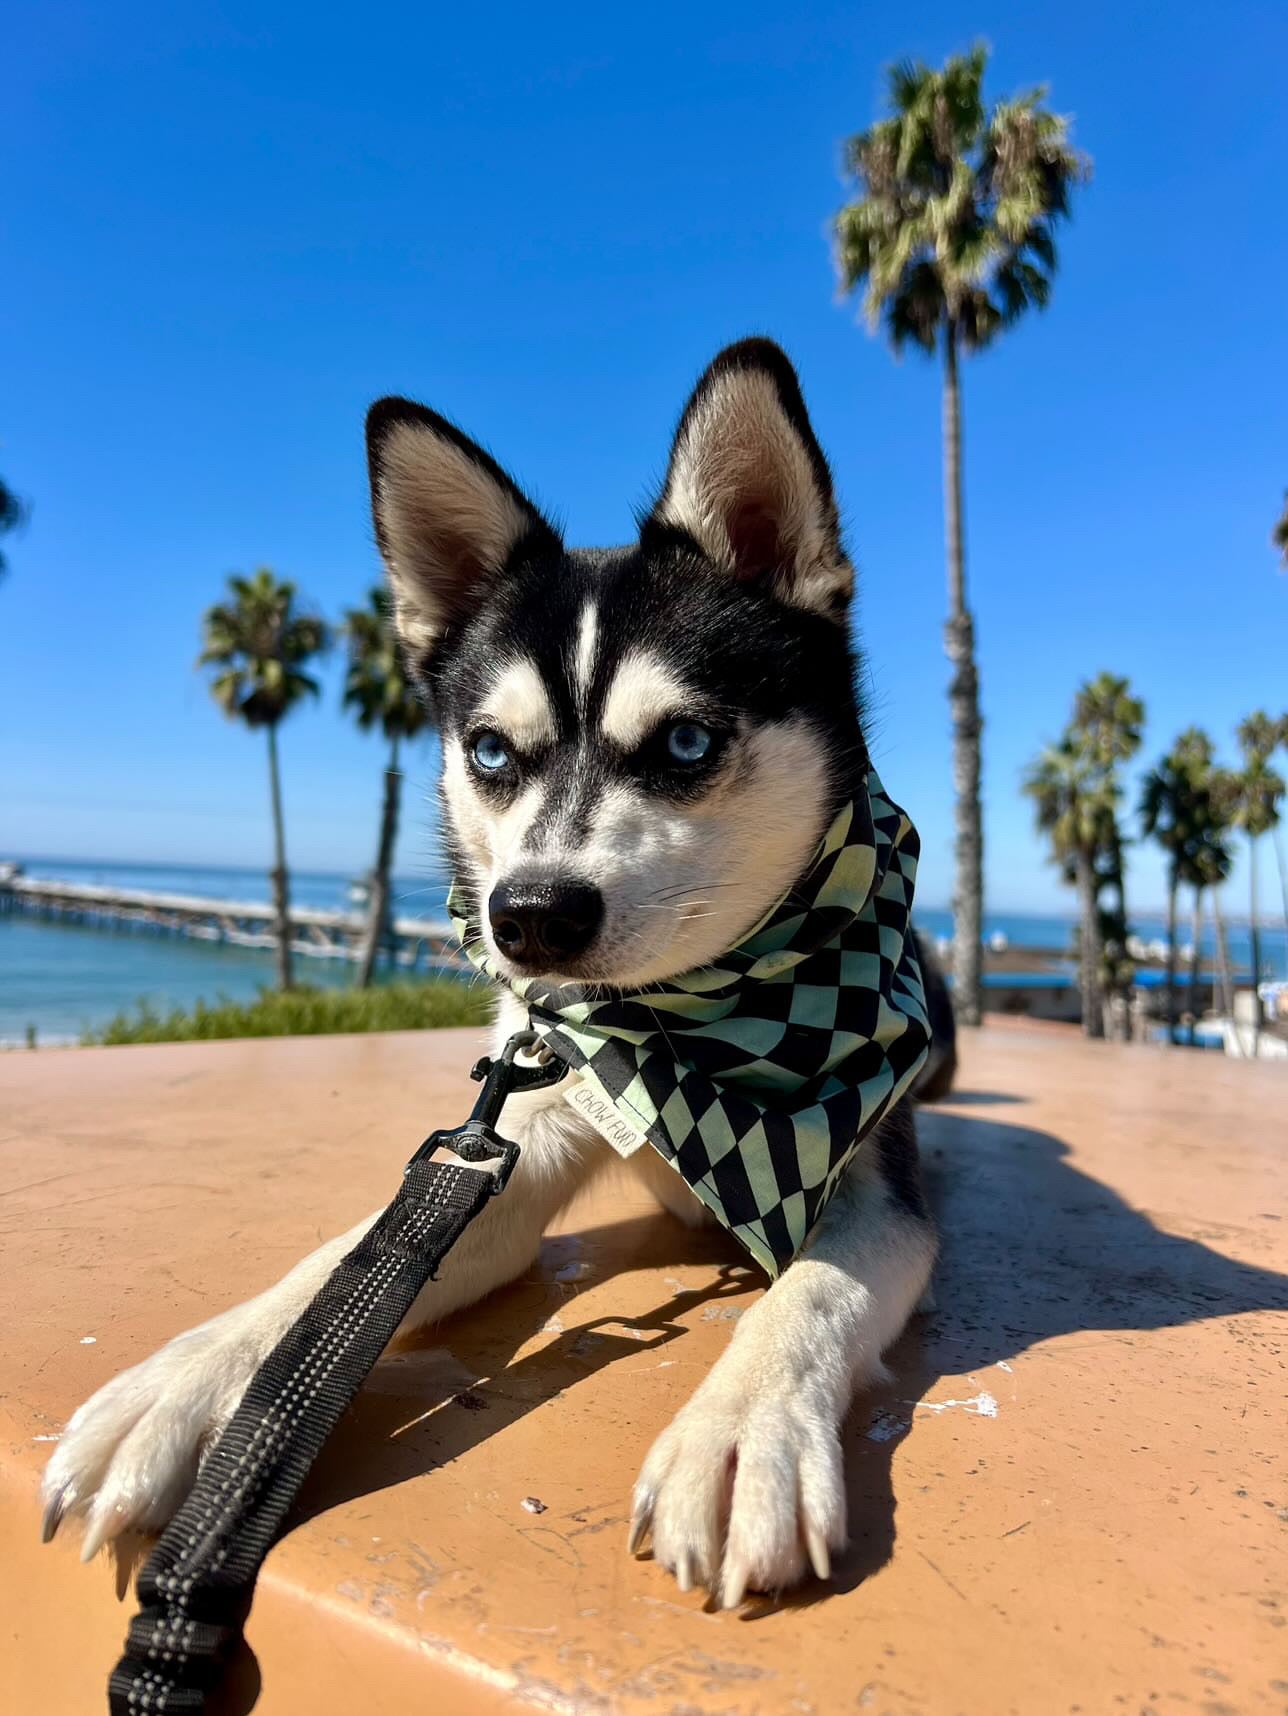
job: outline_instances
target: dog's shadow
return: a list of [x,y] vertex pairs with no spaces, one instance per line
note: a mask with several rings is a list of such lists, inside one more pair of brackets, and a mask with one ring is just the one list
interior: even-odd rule
[[[944,1241],[934,1283],[939,1310],[916,1319],[886,1358],[893,1384],[860,1398],[844,1432],[851,1540],[826,1586],[810,1582],[777,1602],[753,1601],[742,1612],[749,1622],[853,1588],[889,1562],[896,1540],[895,1452],[913,1426],[915,1406],[944,1375],[966,1375],[1015,1358],[1041,1342],[1081,1330],[1146,1331],[1288,1305],[1288,1276],[1233,1261],[1203,1243],[1162,1232],[1109,1188],[1070,1165],[1068,1145],[1049,1133],[981,1116],[923,1110],[919,1121],[927,1185]],[[722,1232],[688,1230],[660,1212],[546,1240],[538,1268],[489,1300],[486,1315],[466,1313],[384,1358],[338,1428],[301,1494],[286,1529],[342,1502],[432,1472],[620,1358],[682,1339],[681,1316],[746,1289],[760,1275],[738,1261],[737,1247]],[[562,1283],[580,1275],[600,1257],[618,1267],[704,1266],[712,1272],[704,1288],[673,1293],[645,1315],[571,1322],[578,1296]],[[234,1716],[251,1709],[259,1689],[253,1659],[244,1647],[224,1711]],[[555,1337],[529,1354],[514,1356],[542,1328]],[[663,1423],[640,1426],[639,1457]]]
[[[915,1429],[916,1407],[944,1376],[966,1376],[1015,1359],[1042,1342],[1082,1330],[1146,1331],[1288,1306],[1288,1276],[1234,1261],[1205,1244],[1162,1231],[1109,1187],[1071,1166],[1069,1146],[1049,1133],[999,1120],[923,1109],[918,1120],[928,1195],[941,1228],[941,1253],[934,1280],[935,1311],[915,1319],[885,1360],[894,1382],[858,1401],[844,1433],[851,1541],[828,1587],[808,1583],[786,1601],[791,1604],[823,1600],[833,1589],[850,1590],[888,1563],[895,1549],[897,1504],[891,1471],[900,1441]],[[971,1106],[970,1092],[949,1101]]]
[[[660,1210],[545,1239],[534,1269],[488,1298],[483,1309],[465,1310],[428,1333],[394,1344],[374,1369],[327,1443],[287,1518],[284,1533],[342,1503],[431,1473],[622,1357],[664,1346],[686,1333],[678,1317],[743,1293],[762,1279],[727,1234],[711,1229],[687,1229]],[[673,1292],[644,1315],[573,1320],[579,1279],[637,1267],[652,1270],[687,1267],[709,1271],[705,1286]],[[211,1701],[211,1716],[249,1716],[263,1691],[258,1659],[243,1636]],[[132,1535],[116,1542],[118,1595],[125,1596],[132,1575],[145,1557],[151,1541]],[[522,1347],[543,1329],[554,1337],[534,1351],[515,1358]],[[629,1496],[624,1495],[620,1527],[625,1536]]]
[[[1071,1166],[1068,1146],[1050,1133],[973,1114],[923,1110],[919,1120],[927,1187],[943,1236],[935,1287],[939,1309],[913,1323],[886,1360],[895,1382],[859,1399],[845,1433],[852,1542],[829,1587],[805,1586],[800,1601],[857,1585],[890,1560],[895,1540],[894,1454],[916,1415],[914,1407],[944,1375],[967,1375],[1016,1358],[1033,1345],[1080,1330],[1143,1331],[1288,1305],[1288,1277],[1230,1260],[1205,1244],[1162,1232],[1114,1191]],[[685,1333],[679,1319],[758,1280],[721,1232],[687,1230],[661,1212],[547,1240],[537,1270],[491,1299],[487,1316],[461,1315],[414,1346],[385,1358],[342,1423],[297,1503],[292,1524],[346,1500],[434,1470],[624,1356],[675,1342]],[[560,1279],[595,1268],[600,1253],[656,1271],[688,1265],[713,1271],[704,1288],[673,1294],[643,1316],[573,1322],[576,1294],[559,1303]],[[516,1360],[515,1354],[543,1327],[554,1328],[554,1338]],[[641,1430],[641,1458],[661,1422]],[[973,1107],[969,1091],[952,1104]]]
[[[719,1231],[687,1229],[659,1210],[586,1230],[546,1238],[535,1270],[487,1299],[485,1313],[464,1311],[432,1330],[394,1347],[380,1362],[335,1431],[291,1512],[287,1529],[339,1504],[438,1469],[623,1357],[662,1348],[685,1335],[682,1317],[726,1298],[744,1294],[763,1277],[743,1259],[735,1242]],[[578,1296],[573,1283],[591,1274],[602,1277],[613,1267],[702,1268],[712,1273],[703,1287],[674,1291],[643,1315],[574,1320]],[[553,1338],[520,1357],[514,1355],[543,1330]]]

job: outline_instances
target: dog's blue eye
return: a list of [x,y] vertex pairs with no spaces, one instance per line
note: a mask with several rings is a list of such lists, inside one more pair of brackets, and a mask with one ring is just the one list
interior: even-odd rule
[[694,722],[682,722],[674,725],[667,731],[666,742],[668,753],[676,762],[686,765],[696,764],[704,759],[710,751],[713,743],[713,735],[704,727]]
[[483,732],[475,739],[472,749],[473,759],[478,766],[487,771],[496,771],[506,766],[510,760],[509,754],[501,737],[493,732]]

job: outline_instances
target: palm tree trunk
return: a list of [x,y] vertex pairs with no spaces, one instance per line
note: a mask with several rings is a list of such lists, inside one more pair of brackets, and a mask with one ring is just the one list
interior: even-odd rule
[[1171,1046],[1175,1041],[1176,997],[1176,963],[1177,897],[1179,881],[1176,865],[1172,864],[1169,874],[1167,929],[1166,1001],[1167,1042]]
[[1196,1025],[1199,1015],[1200,946],[1202,929],[1202,889],[1196,886],[1193,891],[1192,930],[1192,941],[1189,980],[1188,1007],[1189,1022],[1188,1031],[1188,1043],[1192,1048],[1196,1042]]
[[1078,852],[1075,859],[1077,890],[1081,921],[1080,942],[1080,980],[1083,1033],[1089,1038],[1104,1038],[1104,1008],[1101,990],[1102,953],[1095,882],[1091,861],[1085,852]]
[[1250,834],[1249,842],[1250,874],[1250,932],[1252,975],[1252,1001],[1253,1023],[1252,1054],[1255,1059],[1259,1054],[1259,1042],[1264,1023],[1263,1008],[1259,990],[1261,966],[1261,954],[1258,910],[1257,838]]
[[1234,1002],[1224,916],[1221,908],[1219,890],[1214,888],[1212,894],[1212,907],[1217,953],[1217,963],[1222,995],[1222,1012],[1230,1020],[1231,1030],[1226,1039],[1227,1043],[1234,1043],[1236,1056],[1240,1051],[1238,1033],[1234,1026]]
[[291,928],[289,902],[289,884],[286,863],[284,828],[275,723],[267,726],[275,862],[271,877],[275,913],[276,957],[279,989],[289,990],[292,986]]
[[358,985],[363,988],[371,986],[380,949],[389,939],[391,908],[391,868],[397,833],[402,776],[398,761],[398,738],[392,738],[389,760],[384,779],[384,794],[378,851],[372,881],[368,922],[360,958]]
[[1121,1040],[1130,1042],[1132,1034],[1130,1013],[1133,985],[1132,976],[1123,974],[1135,968],[1128,965],[1127,943],[1131,934],[1127,908],[1125,886],[1125,868],[1119,857],[1113,883],[1116,891],[1122,938],[1122,951],[1115,963],[1116,977],[1116,992],[1122,1029]]
[[983,846],[980,790],[982,726],[972,617],[966,606],[961,473],[961,419],[956,325],[950,318],[946,326],[943,401],[943,433],[945,540],[949,603],[944,640],[951,671],[949,698],[953,738],[952,771],[955,799],[955,869],[953,891],[953,999],[958,1022],[978,1026],[982,1016],[981,957],[983,898]]

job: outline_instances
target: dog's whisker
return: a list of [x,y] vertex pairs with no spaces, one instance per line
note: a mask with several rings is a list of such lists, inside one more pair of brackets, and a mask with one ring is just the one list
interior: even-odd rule
[[690,901],[682,901],[672,904],[649,905],[649,904],[635,905],[633,909],[637,910],[681,912],[689,905],[698,905],[709,904],[710,901],[703,899],[697,899]]

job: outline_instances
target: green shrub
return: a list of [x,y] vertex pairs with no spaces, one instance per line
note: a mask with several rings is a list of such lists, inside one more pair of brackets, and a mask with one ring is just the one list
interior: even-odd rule
[[253,1002],[236,1002],[221,998],[212,1004],[199,1001],[193,1009],[161,1013],[144,1001],[135,1010],[119,1013],[103,1027],[83,1033],[84,1044],[108,1045],[401,1030],[484,1024],[491,1016],[491,997],[487,988],[446,977],[417,982],[396,982],[364,990],[299,987],[285,993],[264,988]]

